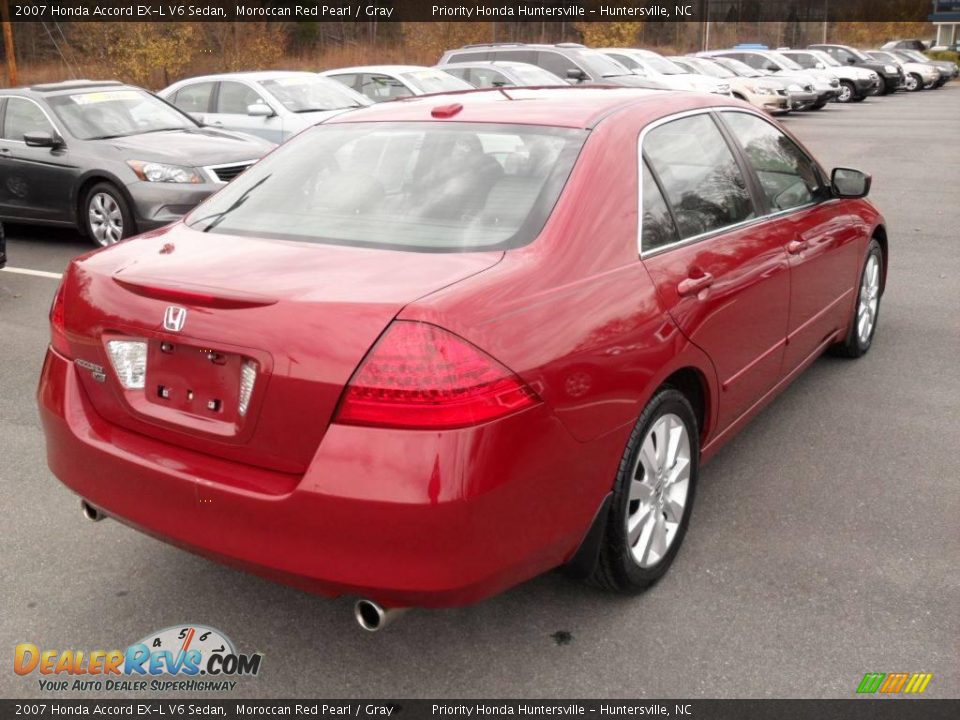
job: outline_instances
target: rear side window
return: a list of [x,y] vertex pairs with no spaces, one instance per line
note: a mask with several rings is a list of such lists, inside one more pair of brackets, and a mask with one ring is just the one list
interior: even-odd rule
[[518,62],[523,62],[533,64],[539,64],[537,60],[538,52],[533,50],[515,49],[506,49],[502,50],[497,50],[489,53],[489,59],[494,60],[500,60]]
[[712,118],[707,114],[699,114],[669,122],[652,129],[644,138],[642,152],[659,179],[676,219],[681,237],[686,238],[709,232],[753,218],[755,211],[744,177],[729,147]]
[[641,250],[647,253],[679,240],[674,222],[661,192],[645,161],[642,165],[642,207],[641,230]]
[[214,84],[213,82],[202,82],[183,87],[178,91],[173,100],[173,104],[184,112],[194,112],[201,113],[208,112],[210,108],[210,100]]
[[472,62],[487,60],[487,52],[458,52],[453,54],[448,58],[447,62]]
[[734,112],[723,112],[722,117],[744,150],[749,163],[755,171],[770,207],[774,210],[785,210],[811,203],[815,200],[819,186],[818,176],[813,163],[787,135],[761,118],[746,113]]
[[53,128],[43,112],[34,102],[20,98],[10,97],[7,102],[3,132],[3,138],[23,142],[25,133],[36,131],[53,132]]
[[265,238],[431,252],[459,252],[514,248],[532,241],[551,213],[588,132],[564,128],[484,124],[413,122],[409,123],[347,123],[318,126],[277,149],[199,207],[186,220],[196,230]]

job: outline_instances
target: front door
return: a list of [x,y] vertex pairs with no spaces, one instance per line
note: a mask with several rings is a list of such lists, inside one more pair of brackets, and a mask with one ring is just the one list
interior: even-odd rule
[[789,308],[790,284],[788,256],[779,239],[768,235],[747,174],[733,153],[712,114],[705,112],[666,122],[645,133],[641,148],[646,164],[642,184],[643,208],[641,230],[641,249],[644,262],[657,287],[660,301],[688,339],[706,352],[713,362],[720,387],[718,430],[724,429],[752,407],[780,378]]

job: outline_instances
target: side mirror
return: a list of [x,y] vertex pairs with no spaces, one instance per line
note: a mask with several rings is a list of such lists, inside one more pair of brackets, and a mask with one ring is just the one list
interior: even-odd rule
[[187,113],[191,118],[201,126],[206,126],[205,116],[201,113],[191,112]]
[[822,62],[818,61],[815,66],[818,69],[826,69],[826,65]]
[[24,133],[23,138],[25,144],[29,147],[43,147],[54,148],[60,145],[60,139],[52,133],[48,131],[32,131]]
[[587,79],[587,75],[582,69],[578,68],[568,68],[566,72],[566,79],[578,82],[582,82]]
[[252,117],[262,117],[264,118],[271,117],[275,114],[271,107],[264,103],[255,103],[247,106],[247,114]]
[[831,174],[831,184],[834,196],[844,198],[863,198],[869,193],[872,179],[870,175],[859,170],[848,168],[834,168]]

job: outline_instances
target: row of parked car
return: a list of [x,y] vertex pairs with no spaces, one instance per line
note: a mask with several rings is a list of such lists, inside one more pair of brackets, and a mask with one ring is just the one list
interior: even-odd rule
[[714,93],[740,98],[772,114],[821,109],[829,102],[857,102],[870,95],[937,87],[958,75],[956,64],[932,61],[914,50],[898,48],[862,52],[848,46],[823,44],[801,49],[770,50],[761,46],[745,46],[668,58],[646,49],[590,48],[572,42],[554,45],[501,43],[468,46],[446,52],[437,66],[368,66],[333,69],[321,73],[278,71],[219,74],[182,80],[155,94],[116,82],[73,81],[0,91],[0,167],[6,180],[0,186],[0,220],[77,227],[99,245],[109,245],[133,234],[171,223],[278,145],[308,127],[350,110],[403,97],[483,88],[576,85],[606,85]]

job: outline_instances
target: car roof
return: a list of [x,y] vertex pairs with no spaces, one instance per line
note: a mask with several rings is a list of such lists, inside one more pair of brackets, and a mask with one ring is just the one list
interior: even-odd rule
[[434,69],[428,66],[414,65],[371,65],[336,68],[324,71],[325,74],[342,73],[373,72],[398,73]]
[[436,68],[441,69],[448,67],[496,67],[508,69],[517,68],[531,68],[543,69],[534,64],[511,60],[477,60],[475,61],[466,61],[446,63],[435,66]]
[[191,77],[177,82],[178,85],[186,82],[231,80],[244,79],[255,81],[259,81],[285,77],[304,76],[317,76],[317,73],[306,71],[287,71],[278,70],[274,71],[251,71],[243,72],[221,73]]
[[131,88],[133,87],[118,81],[112,80],[91,80],[82,79],[78,80],[72,80],[54,83],[37,84],[26,87],[14,88],[15,90],[28,91],[45,94],[52,94],[80,90],[88,90],[100,88]]
[[448,110],[458,105],[462,106],[447,122],[461,122],[520,124],[590,129],[610,114],[627,107],[645,107],[654,118],[700,107],[739,104],[724,97],[712,97],[681,91],[655,90],[609,86],[571,86],[548,88],[493,88],[444,93],[399,99],[346,113],[327,121],[325,125],[354,122],[402,122],[439,120],[431,113],[436,109]]

